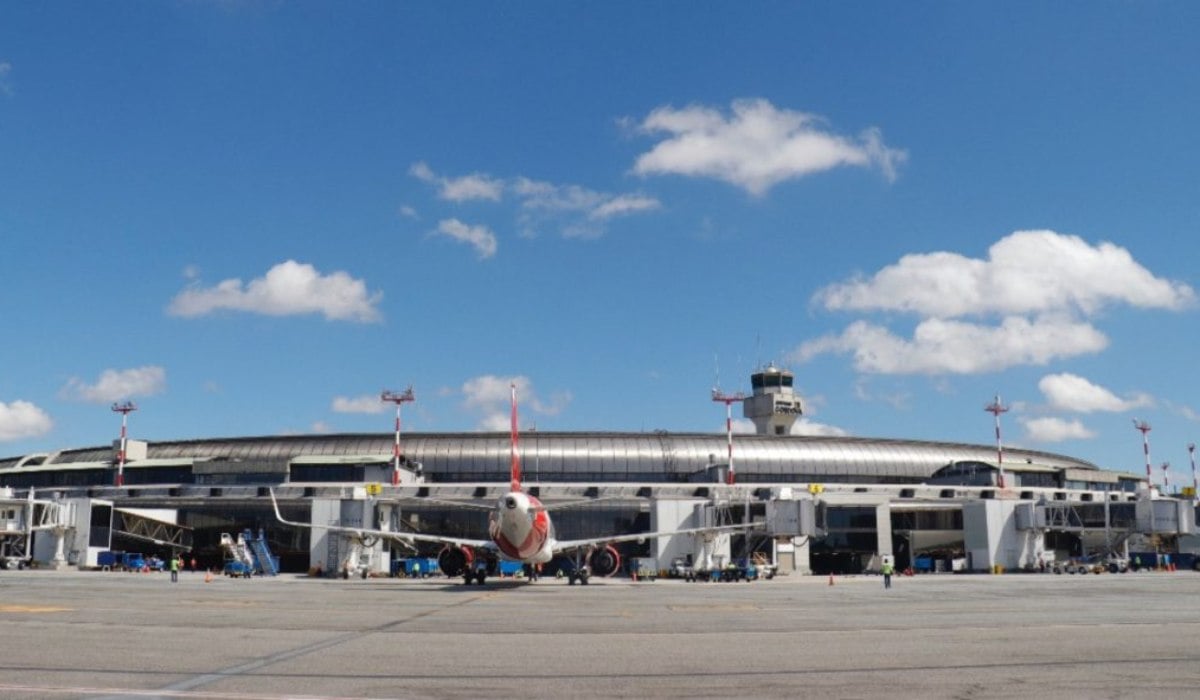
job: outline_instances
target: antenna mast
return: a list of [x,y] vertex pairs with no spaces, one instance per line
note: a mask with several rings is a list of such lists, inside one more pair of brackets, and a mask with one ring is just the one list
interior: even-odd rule
[[123,471],[126,460],[127,434],[127,418],[129,413],[137,410],[137,406],[131,401],[127,401],[120,403],[114,403],[110,409],[114,412],[122,413],[122,419],[118,457],[118,469],[114,483],[118,488],[124,485]]
[[1008,411],[1010,408],[1002,404],[998,393],[992,403],[985,406],[984,411],[994,414],[995,422],[995,430],[997,449],[998,482],[998,486],[1001,490],[1005,488],[1005,475],[1003,467],[1003,452],[1001,436],[1000,415]]
[[1168,471],[1170,466],[1170,462],[1164,461],[1161,466],[1163,473],[1163,483],[1164,487],[1163,494],[1164,496],[1169,494],[1169,475]]
[[744,401],[745,397],[744,393],[740,392],[730,395],[722,393],[719,388],[713,388],[712,393],[712,401],[717,402],[724,403],[726,407],[727,449],[728,463],[727,484],[731,485],[735,485],[735,472],[733,450],[732,425],[732,404]]
[[400,444],[401,428],[401,408],[403,403],[415,401],[415,397],[411,384],[404,392],[400,393],[384,390],[381,394],[381,401],[394,403],[396,408],[395,419],[395,436],[393,454],[393,466],[391,482],[393,486],[398,485],[400,481],[401,448]]
[[1152,473],[1148,438],[1148,434],[1151,430],[1151,425],[1147,422],[1133,418],[1133,424],[1135,429],[1141,432],[1143,437],[1143,442],[1147,481],[1147,488],[1152,488]]

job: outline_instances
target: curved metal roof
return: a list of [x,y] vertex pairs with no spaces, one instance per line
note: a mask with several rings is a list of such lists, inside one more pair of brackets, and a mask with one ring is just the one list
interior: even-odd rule
[[[993,461],[996,447],[971,444],[844,437],[734,435],[734,463],[740,478],[754,481],[793,480],[809,475],[826,479],[875,481],[924,479],[953,461]],[[584,433],[528,432],[520,436],[519,450],[526,474],[549,480],[578,480],[587,479],[641,481],[673,480],[726,461],[726,436],[719,434],[649,433]],[[356,434],[223,438],[148,443],[148,459],[221,460],[244,463],[247,471],[279,470],[298,457],[361,455],[378,455],[382,461],[391,460],[394,433]],[[402,451],[408,459],[422,462],[427,476],[436,481],[483,481],[508,478],[510,446],[508,433],[417,433],[402,435]],[[1033,450],[1005,449],[1005,461],[1078,469],[1097,469],[1092,463],[1067,456]],[[39,461],[45,465],[111,461],[111,446],[58,451]],[[0,460],[0,469],[13,468],[26,457]]]

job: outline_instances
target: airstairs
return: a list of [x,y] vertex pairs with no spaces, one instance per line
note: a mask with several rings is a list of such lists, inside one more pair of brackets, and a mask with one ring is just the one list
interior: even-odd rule
[[221,533],[221,543],[226,555],[225,574],[232,576],[249,576],[253,574],[274,576],[279,573],[278,559],[272,554],[264,533],[261,529],[256,538],[251,529],[246,529],[235,538],[230,533]]

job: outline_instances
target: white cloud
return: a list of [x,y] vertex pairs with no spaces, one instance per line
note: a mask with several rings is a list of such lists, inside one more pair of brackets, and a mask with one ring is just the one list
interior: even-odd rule
[[[813,421],[806,418],[800,418],[793,424],[789,434],[796,436],[832,436],[837,437],[850,435],[848,432],[838,427]],[[732,420],[732,428],[734,435],[756,435],[756,427],[751,419],[742,418]],[[718,429],[720,433],[724,435],[726,428],[723,422]],[[737,458],[737,448],[735,439],[735,463]]]
[[568,238],[595,238],[604,234],[604,228],[599,224],[615,217],[656,210],[662,207],[659,200],[645,195],[628,193],[617,195],[592,190],[575,185],[561,185],[520,177],[514,181],[512,188],[519,199],[524,213],[521,220],[529,233],[536,226],[552,223],[558,228],[562,236]]
[[1077,419],[1067,420],[1055,417],[1044,417],[1040,418],[1022,418],[1018,419],[1025,428],[1027,439],[1040,443],[1059,442],[1075,439],[1091,439],[1096,435]]
[[53,421],[43,410],[32,403],[20,400],[16,400],[9,403],[0,402],[0,442],[5,442],[41,436],[49,432],[53,426]]
[[1164,399],[1161,402],[1167,410],[1182,417],[1188,421],[1200,423],[1200,412],[1187,405]]
[[[651,211],[662,207],[658,199],[638,193],[613,194],[592,190],[575,184],[556,184],[520,176],[506,180],[479,173],[451,179],[437,174],[425,162],[417,162],[410,167],[409,174],[424,182],[438,186],[439,198],[458,203],[475,200],[503,201],[507,192],[516,198],[519,207],[518,221],[525,236],[534,236],[539,226],[552,225],[566,238],[596,238],[605,233],[602,223],[616,217]],[[416,211],[410,207],[403,207],[401,214],[416,219]]]
[[493,201],[499,201],[503,191],[503,182],[477,174],[473,174],[459,178],[446,180],[442,187],[441,196],[445,199],[457,202],[481,199]]
[[410,167],[410,174],[420,180],[439,186],[439,197],[447,201],[460,202],[476,200],[501,201],[504,189],[504,181],[481,173],[476,173],[456,178],[449,178],[437,175],[425,162],[417,162]]
[[662,107],[651,112],[639,125],[643,132],[654,134],[665,133],[669,136],[637,159],[633,171],[642,176],[669,174],[715,178],[740,187],[755,195],[762,195],[779,182],[843,166],[876,167],[890,180],[895,180],[897,166],[907,158],[905,151],[885,147],[878,129],[868,129],[857,139],[832,134],[820,128],[821,120],[813,115],[777,108],[765,99],[733,101],[729,118],[717,110],[699,105],[682,108]]
[[144,366],[136,368],[121,370],[108,369],[103,371],[95,383],[89,384],[78,378],[71,378],[60,394],[65,398],[80,400],[91,403],[105,403],[138,397],[155,395],[163,392],[166,387],[166,372],[161,366]]
[[[1158,278],[1135,261],[1127,250],[1106,242],[1093,246],[1079,238],[1048,231],[1024,231],[1011,234],[992,246],[986,261],[948,252],[907,255],[868,278],[860,278],[828,286],[814,294],[813,301],[830,311],[903,312],[920,316],[911,340],[899,337],[886,327],[862,321],[854,322],[841,333],[805,342],[790,357],[802,362],[825,352],[853,353],[859,371],[892,374],[965,374],[996,371],[1019,365],[1043,365],[1052,360],[1102,351],[1109,343],[1105,335],[1086,320],[1112,304],[1179,311],[1195,304],[1195,291],[1186,284]],[[965,317],[999,317],[998,326],[960,321]],[[1128,401],[1145,401],[1137,396]]]
[[320,313],[328,320],[344,320],[360,322],[373,322],[381,319],[376,306],[382,299],[382,292],[369,293],[364,282],[340,271],[323,276],[311,265],[288,260],[273,267],[262,277],[245,284],[239,279],[227,279],[210,288],[195,287],[184,290],[173,299],[168,309],[171,314],[186,317],[203,316],[222,309],[279,316]]
[[495,235],[485,226],[470,226],[456,219],[448,219],[440,222],[435,233],[446,236],[458,241],[467,243],[474,247],[479,258],[486,259],[495,255],[498,247]]
[[[756,428],[752,420],[745,418],[733,419],[731,427],[732,431],[735,435],[752,435],[756,433]],[[723,421],[718,429],[723,435],[726,431],[726,427]],[[736,459],[736,445],[735,447],[735,461]]]
[[[880,401],[889,405],[896,410],[906,410],[911,409],[912,393],[902,390],[895,390],[891,392],[879,392],[871,388],[866,377],[858,376],[853,386],[853,391],[855,398],[867,402]],[[935,382],[934,390],[946,394],[945,387],[938,386]],[[806,406],[811,405],[811,401],[806,401]]]
[[853,355],[856,369],[861,372],[883,374],[970,374],[996,371],[1019,365],[1043,365],[1055,359],[1100,351],[1108,345],[1107,338],[1089,324],[1060,319],[1040,319],[1033,321],[1018,317],[1005,318],[998,327],[928,318],[917,325],[912,339],[901,338],[884,327],[862,321],[854,322],[840,334],[826,336],[804,343],[789,355],[789,361],[803,363],[823,353],[849,353]]
[[337,413],[378,414],[387,410],[390,405],[382,402],[379,395],[363,395],[356,397],[346,397],[338,396],[333,399],[331,409]]
[[414,207],[407,205],[401,205],[398,210],[399,215],[405,218],[416,220],[420,218],[418,212]]
[[332,426],[323,421],[315,421],[310,427],[311,432],[318,434],[327,434],[332,432]]
[[1186,284],[1158,278],[1136,262],[1126,249],[1104,242],[1094,246],[1077,237],[1045,230],[1015,232],[991,246],[987,260],[973,259],[949,251],[907,255],[876,273],[873,277],[835,284],[818,291],[813,300],[829,310],[908,312],[928,317],[949,318],[976,315],[1000,315],[1062,313],[1092,314],[1111,304],[1123,303],[1140,308],[1183,309],[1195,302],[1195,291]]
[[586,212],[601,205],[605,200],[605,195],[576,185],[556,185],[551,183],[520,177],[515,180],[513,189],[521,199],[521,206],[527,209],[557,211]]
[[1039,382],[1038,386],[1051,408],[1082,413],[1100,412],[1121,412],[1152,405],[1154,400],[1147,394],[1138,394],[1128,399],[1121,399],[1106,388],[1094,384],[1082,377],[1068,373],[1046,375]]
[[793,424],[790,434],[800,436],[823,436],[840,437],[847,436],[851,433],[843,429],[830,425],[812,421],[806,418],[800,418]]
[[[476,426],[483,431],[509,431],[511,426],[511,385],[516,385],[519,405],[527,407],[534,413],[547,416],[558,415],[573,400],[569,392],[555,393],[548,402],[539,398],[529,378],[522,375],[505,377],[493,375],[483,375],[467,380],[460,389],[464,399],[463,407],[482,416]],[[521,430],[527,430],[528,420],[521,423]]]
[[615,197],[593,208],[588,214],[590,218],[601,220],[632,213],[655,210],[661,207],[661,203],[655,198],[639,195],[630,195],[626,194]]

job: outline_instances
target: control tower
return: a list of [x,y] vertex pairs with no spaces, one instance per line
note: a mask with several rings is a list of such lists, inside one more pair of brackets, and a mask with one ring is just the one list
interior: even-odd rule
[[779,368],[769,363],[766,367],[754,373],[751,378],[753,395],[743,401],[743,416],[752,420],[756,427],[756,433],[760,435],[788,435],[797,417],[803,414],[803,405],[801,397],[796,394],[793,387],[794,377],[792,372]]

